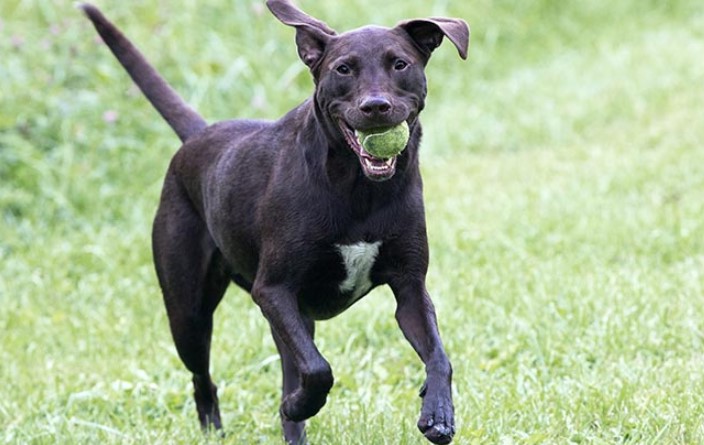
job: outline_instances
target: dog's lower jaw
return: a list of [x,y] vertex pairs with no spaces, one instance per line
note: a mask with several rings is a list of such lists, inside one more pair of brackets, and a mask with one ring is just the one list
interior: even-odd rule
[[382,161],[383,163],[362,157],[360,158],[364,174],[369,179],[375,182],[382,182],[390,179],[395,175],[396,157],[390,158]]
[[366,152],[359,142],[354,130],[342,119],[338,119],[338,123],[339,131],[341,132],[348,147],[357,157],[361,168],[365,176],[372,181],[377,182],[382,182],[390,179],[395,175],[396,171],[397,156],[386,159],[377,158]]

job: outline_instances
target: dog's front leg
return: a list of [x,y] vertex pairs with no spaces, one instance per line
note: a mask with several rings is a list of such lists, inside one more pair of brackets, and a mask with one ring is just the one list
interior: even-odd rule
[[[300,384],[300,377],[292,355],[288,348],[272,328],[272,334],[281,359],[282,377],[282,402],[291,394],[299,388]],[[280,412],[283,432],[286,443],[290,445],[307,445],[308,443],[305,431],[305,421],[300,421],[296,422],[290,420]],[[308,330],[313,336],[315,328],[313,320],[304,318]]]
[[396,318],[404,335],[419,355],[426,367],[426,380],[420,394],[423,399],[421,414],[417,425],[426,438],[436,444],[449,444],[455,433],[454,416],[451,389],[452,368],[444,350],[438,331],[435,311],[423,281],[405,281],[402,283],[391,283],[397,302]]
[[274,286],[256,283],[251,294],[267,319],[278,342],[288,350],[289,356],[285,358],[292,360],[299,376],[298,387],[284,395],[281,405],[281,413],[285,419],[295,422],[300,422],[316,414],[322,407],[333,384],[333,377],[331,367],[318,350],[313,341],[313,335],[308,322],[301,314],[297,302],[296,294],[283,285]]

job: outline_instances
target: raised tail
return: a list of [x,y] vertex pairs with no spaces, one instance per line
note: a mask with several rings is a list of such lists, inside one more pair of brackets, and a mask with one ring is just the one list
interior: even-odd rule
[[78,5],[92,22],[101,37],[146,97],[172,128],[183,142],[191,136],[197,133],[207,126],[206,121],[181,98],[176,92],[149,63],[137,48],[108,20],[104,16],[98,8],[90,4],[82,3]]

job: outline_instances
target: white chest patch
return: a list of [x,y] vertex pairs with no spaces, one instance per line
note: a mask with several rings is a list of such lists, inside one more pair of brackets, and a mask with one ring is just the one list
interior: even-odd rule
[[339,286],[341,292],[347,293],[352,292],[352,298],[356,300],[371,289],[372,285],[370,277],[370,273],[382,243],[381,240],[373,243],[360,242],[352,245],[336,245],[342,257],[347,274],[346,278]]

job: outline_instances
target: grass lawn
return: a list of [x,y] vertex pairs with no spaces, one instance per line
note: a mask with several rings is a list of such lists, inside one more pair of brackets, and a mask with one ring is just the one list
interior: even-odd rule
[[[473,28],[469,60],[462,63],[449,42],[437,50],[428,68],[429,92],[422,157],[431,251],[428,285],[437,307],[442,335],[454,367],[457,444],[704,444],[704,62],[704,4],[699,0],[565,0],[395,1],[380,8],[375,0],[327,1],[299,0],[302,7],[341,31],[372,22],[389,26],[406,17],[445,15],[465,18]],[[189,375],[175,354],[151,261],[149,234],[164,172],[179,140],[141,96],[70,0],[0,2],[0,413],[0,443],[65,444],[281,443],[278,419],[280,365],[264,319],[246,294],[232,288],[216,314],[212,369],[218,385],[227,438],[203,437],[198,429]],[[154,64],[209,121],[235,117],[277,118],[310,95],[313,82],[295,53],[293,31],[277,22],[258,1],[102,1],[97,4],[140,46]],[[333,322],[318,323],[318,345],[333,367],[337,381],[326,406],[309,424],[309,437],[314,445],[425,444],[416,427],[424,368],[395,325],[393,296],[380,288]]]

